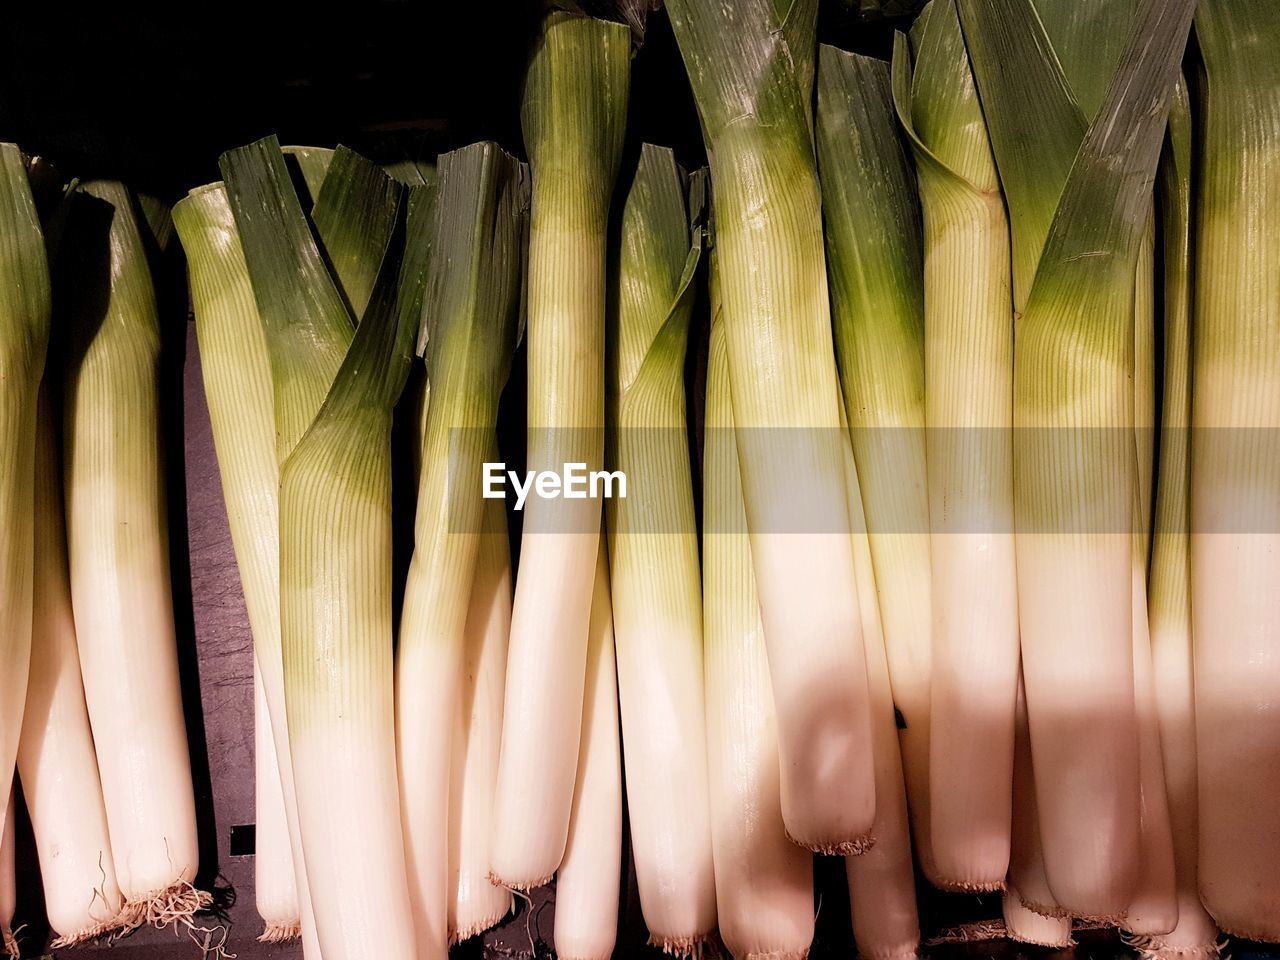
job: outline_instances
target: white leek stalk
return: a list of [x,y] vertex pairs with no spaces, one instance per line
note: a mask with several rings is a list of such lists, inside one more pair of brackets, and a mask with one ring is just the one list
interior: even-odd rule
[[900,744],[872,556],[857,469],[850,441],[846,446],[846,467],[856,575],[873,708],[876,791],[876,816],[872,829],[875,842],[870,850],[846,859],[853,931],[859,955],[870,960],[910,960],[918,955],[920,938],[909,816]]
[[[670,150],[644,144],[621,213],[614,347],[609,388],[610,466],[626,476],[627,496],[610,500],[607,507],[610,578],[630,828],[639,895],[651,943],[679,956],[694,953],[717,927],[709,802],[703,683],[703,635],[698,544],[686,426],[684,363],[693,298],[693,280],[701,252],[701,223],[691,232],[683,175]],[[701,219],[701,189],[692,214]]]
[[451,884],[455,894],[450,898],[449,927],[451,942],[463,941],[495,925],[512,907],[512,894],[489,879],[489,847],[493,830],[492,803],[500,747],[502,710],[512,599],[512,579],[505,509],[501,501],[487,502],[466,621],[462,692],[455,729],[451,766],[450,845]]
[[1065,921],[1069,932],[1071,915],[1057,903],[1046,876],[1037,799],[1035,775],[1024,685],[1020,675],[1017,693],[1015,733],[1015,749],[1010,868],[1005,890],[1015,892],[1020,903],[1029,910],[1044,917]]
[[916,854],[927,878],[938,877],[932,861],[929,824],[929,718],[931,645],[931,589],[925,449],[924,344],[920,215],[909,159],[897,136],[888,64],[822,46],[820,51],[817,140],[824,200],[836,346],[847,421],[858,471],[894,698],[903,720],[900,741]]
[[1006,937],[1017,942],[1058,949],[1066,949],[1075,945],[1071,933],[1071,921],[1069,917],[1052,917],[1043,915],[1025,906],[1015,887],[1008,885],[1002,894],[1002,908]]
[[31,669],[18,763],[40,864],[46,916],[57,937],[54,946],[67,947],[99,936],[116,926],[123,903],[116,878],[95,748],[85,701],[70,596],[56,427],[47,393],[42,390],[35,463],[35,564]]
[[95,182],[80,187],[67,229],[68,286],[77,292],[63,387],[65,499],[71,592],[85,694],[93,732],[117,878],[133,923],[186,923],[209,898],[191,887],[198,861],[195,810],[180,687],[170,580],[158,382],[162,322],[131,194],[119,183]]
[[557,956],[565,960],[609,960],[613,955],[617,934],[622,842],[622,790],[619,735],[619,714],[614,645],[614,632],[605,536],[602,532],[593,588],[583,706],[582,735],[566,851],[557,874],[553,939]]
[[1124,917],[1139,879],[1140,765],[1133,664],[1133,542],[1137,481],[1135,460],[1133,361],[1134,273],[1176,63],[1184,48],[1191,3],[1148,0],[1134,15],[1134,28],[1096,116],[1087,126],[1029,0],[961,1],[958,6],[1011,219],[1017,335],[1015,349],[1015,507],[1021,640],[1045,868],[1057,902],[1074,913],[1114,921]]
[[896,38],[894,69],[895,105],[915,151],[924,227],[925,409],[933,602],[930,773],[930,833],[935,882],[950,890],[995,890],[1003,884],[1009,862],[1015,705],[1019,664],[1012,465],[1013,315],[1008,224],[998,178],[954,3],[938,2],[925,9],[914,29],[914,73],[905,36]]
[[[220,160],[271,359],[280,476],[280,560],[282,657],[287,724],[304,857],[320,947],[328,960],[374,955],[411,957],[414,943],[396,774],[392,633],[390,412],[407,376],[415,323],[397,301],[401,256],[414,263],[425,245],[416,230],[393,236],[355,335],[347,303],[359,303],[349,284],[345,303],[312,237],[274,138],[226,153]],[[348,186],[365,183],[371,197],[389,197],[394,223],[401,190],[378,170],[352,156]],[[337,246],[334,236],[325,242],[329,253]]]
[[839,429],[839,384],[833,350],[812,113],[816,41],[817,0],[799,0],[783,9],[769,0],[676,0],[668,9],[691,82],[710,162],[736,438],[777,722],[783,819],[790,839],[810,849],[845,854],[867,847],[875,807],[870,704],[856,593],[847,589],[854,578]]
[[1280,422],[1280,286],[1275,282],[1280,216],[1280,57],[1280,6],[1248,0],[1203,0],[1196,14],[1196,33],[1204,63],[1196,221],[1192,379],[1191,562],[1199,804],[1199,888],[1204,904],[1224,932],[1254,939],[1280,941],[1280,889],[1275,870],[1280,858],[1280,807],[1274,800],[1280,781],[1280,466],[1276,438]]
[[706,379],[704,459],[703,599],[705,624],[705,672],[711,823],[720,934],[730,954],[739,958],[789,960],[806,956],[814,935],[813,857],[786,839],[781,804],[777,725],[749,540],[733,415],[718,255],[713,246],[709,279],[712,317]]
[[1207,960],[1218,957],[1219,932],[1200,901],[1197,881],[1198,831],[1195,712],[1190,594],[1189,513],[1191,386],[1191,269],[1192,125],[1190,101],[1185,81],[1179,78],[1169,117],[1169,130],[1161,167],[1160,186],[1164,300],[1163,319],[1164,358],[1156,512],[1149,591],[1149,613],[1155,689],[1173,842],[1177,897],[1177,926],[1170,934],[1147,941],[1144,947],[1159,956]]
[[463,770],[450,771],[467,648],[466,625],[484,519],[483,462],[492,459],[498,400],[507,377],[518,324],[527,187],[522,166],[493,143],[479,143],[441,156],[421,336],[430,391],[423,427],[413,555],[407,578],[396,665],[396,745],[411,897],[414,909],[418,960],[446,957],[449,943],[448,909],[455,896],[449,864],[450,779],[463,777]]
[[15,794],[11,792],[6,809],[3,825],[0,829],[0,949],[5,957],[18,960],[20,952],[12,927],[17,903],[16,868],[16,853]]
[[[8,808],[25,704],[31,644],[32,618],[34,465],[38,389],[44,369],[50,321],[50,283],[44,241],[22,153],[14,144],[0,144],[0,464],[5,464],[0,479],[0,649],[0,812]],[[0,829],[9,821],[6,814]]]
[[[527,291],[528,382],[528,469],[562,471],[565,463],[583,463],[589,472],[603,466],[605,255],[609,208],[622,146],[630,75],[630,31],[623,25],[554,11],[544,18],[525,80],[521,121],[532,177]],[[563,857],[571,812],[581,726],[587,643],[601,515],[599,500],[531,500],[525,510],[506,672],[520,681],[507,684],[490,865],[495,879],[512,888],[532,888],[548,881]]]
[[[173,219],[186,256],[202,373],[230,529],[254,643],[256,848],[255,853],[255,892],[266,939],[274,941],[300,924],[306,956],[317,957],[318,950],[303,860],[285,715],[279,617],[279,578],[278,469],[270,362],[265,335],[254,301],[243,250],[224,187],[219,182],[195,189],[174,207]],[[283,848],[288,850],[288,869],[279,859]]]

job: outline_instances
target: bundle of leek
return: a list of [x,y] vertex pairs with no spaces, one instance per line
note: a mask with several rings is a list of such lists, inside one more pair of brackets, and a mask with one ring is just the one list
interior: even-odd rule
[[614,649],[614,628],[607,559],[607,539],[602,530],[592,597],[582,723],[582,736],[566,850],[557,875],[553,939],[557,955],[564,960],[610,960],[616,941],[620,881],[622,826],[622,788],[620,762],[618,693]]
[[687,437],[683,371],[696,272],[701,252],[702,174],[695,175],[694,190],[686,204],[686,180],[671,151],[644,144],[622,208],[609,391],[609,465],[627,477],[628,495],[608,501],[608,538],[619,695],[632,840],[641,905],[652,942],[668,952],[688,955],[713,934],[716,924],[702,672],[702,618],[697,534]]
[[905,35],[896,37],[893,66],[895,106],[915,152],[924,228],[925,419],[933,602],[929,827],[935,883],[954,890],[995,890],[1003,884],[1009,862],[1015,706],[1019,659],[1013,520],[1012,430],[1013,418],[1013,321],[1008,225],[998,179],[954,3],[938,0],[925,8],[913,28],[914,66]]
[[92,182],[74,193],[59,258],[59,287],[68,291],[68,341],[63,378],[65,508],[72,603],[86,698],[95,744],[114,862],[130,925],[185,923],[209,898],[192,887],[198,856],[194,802],[180,686],[171,592],[158,382],[162,325],[134,195],[120,183]]
[[1174,73],[1186,41],[1192,2],[1143,2],[1102,105],[1087,128],[1030,0],[960,1],[959,10],[1011,219],[1016,317],[1014,466],[1019,608],[1024,670],[1046,871],[1058,903],[1075,914],[1113,919],[1126,915],[1140,879],[1140,757],[1134,669],[1134,536],[1138,481],[1135,463],[1133,361],[1134,274]]
[[413,555],[406,584],[396,668],[396,722],[401,801],[419,960],[448,954],[448,908],[457,886],[449,887],[449,781],[464,772],[449,770],[467,648],[466,628],[485,516],[482,463],[495,460],[497,404],[508,374],[519,319],[527,189],[524,167],[492,143],[479,143],[441,156],[430,244],[431,252],[420,337],[430,391],[423,427]]
[[[544,18],[524,83],[521,121],[532,177],[528,270],[528,468],[560,471],[567,462],[598,471],[603,464],[605,259],[608,212],[623,140],[629,83],[631,37],[625,25],[554,11]],[[563,857],[571,813],[581,725],[589,623],[599,539],[600,501],[533,499],[526,508],[508,654],[508,674],[521,680],[506,687],[491,859],[493,878],[510,887],[527,888],[546,883]]]
[[1192,116],[1186,82],[1179,78],[1170,112],[1168,133],[1160,173],[1161,225],[1164,279],[1164,358],[1156,513],[1149,591],[1150,631],[1165,777],[1173,839],[1177,901],[1177,926],[1171,932],[1146,944],[1155,954],[1209,959],[1218,956],[1218,931],[1201,902],[1197,880],[1198,833],[1195,692],[1191,622],[1189,508],[1191,426],[1191,274]]
[[709,277],[711,326],[706,386],[704,454],[703,598],[705,629],[705,671],[711,824],[720,934],[731,955],[743,957],[805,956],[814,936],[812,856],[787,840],[782,815],[778,759],[778,732],[749,540],[733,416],[718,251],[711,247]]
[[674,0],[668,10],[690,78],[710,161],[735,431],[777,722],[783,818],[790,838],[811,849],[847,854],[867,848],[875,808],[871,710],[854,575],[841,442],[839,383],[834,362],[811,107],[815,69],[817,0],[798,0],[783,8],[769,0]]
[[32,653],[30,678],[18,763],[39,861],[47,920],[57,936],[54,947],[69,946],[98,937],[117,926],[123,904],[115,873],[97,758],[85,700],[69,586],[56,423],[47,381],[41,391],[35,466],[35,532]]
[[[34,465],[38,391],[44,369],[50,322],[50,281],[43,236],[22,152],[13,144],[0,144],[0,384],[0,464],[4,465],[0,480],[0,554],[0,812],[8,808],[25,704],[30,655],[32,622]],[[7,814],[0,822],[1,830],[8,821]]]
[[[220,162],[270,356],[279,469],[280,624],[286,717],[306,875],[320,948],[330,960],[373,954],[410,957],[414,942],[396,772],[391,600],[390,413],[407,376],[416,320],[408,320],[399,297],[402,258],[413,264],[426,254],[421,230],[405,235],[400,186],[347,150],[335,155],[313,215],[341,288],[320,254],[291,184],[280,149],[273,138],[225,153]],[[325,203],[331,184],[340,197]],[[354,333],[353,311],[362,317]]]
[[1280,460],[1275,443],[1280,421],[1280,285],[1276,284],[1277,224],[1280,220],[1280,59],[1274,54],[1280,38],[1280,6],[1248,0],[1202,0],[1196,16],[1196,31],[1204,66],[1196,211],[1191,478],[1191,560],[1199,809],[1199,888],[1206,908],[1225,932],[1263,940],[1280,940],[1280,890],[1274,871],[1280,852],[1280,812],[1273,798],[1280,778],[1280,671],[1275,668],[1280,636]]
[[922,299],[919,209],[908,160],[895,132],[887,64],[823,47],[819,73],[817,144],[824,200],[836,346],[847,421],[860,478],[895,702],[903,717],[902,752],[917,854],[927,876],[935,877],[930,850],[928,803],[929,684],[931,648],[928,512],[925,466]]

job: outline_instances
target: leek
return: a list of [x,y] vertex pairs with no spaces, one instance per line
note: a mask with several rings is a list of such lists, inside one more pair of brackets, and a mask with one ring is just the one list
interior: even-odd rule
[[35,463],[35,526],[33,635],[30,677],[18,764],[40,865],[46,916],[56,936],[55,947],[68,947],[97,937],[117,926],[123,902],[116,878],[99,770],[86,704],[71,604],[56,427],[47,386],[41,391]]
[[691,954],[717,927],[709,804],[702,661],[703,651],[699,556],[686,426],[684,361],[694,293],[693,280],[701,252],[701,223],[696,223],[690,241],[690,215],[701,220],[701,197],[687,210],[684,178],[671,151],[645,144],[626,192],[621,217],[615,324],[609,383],[610,466],[627,476],[628,497],[610,500],[607,511],[610,577],[629,816],[639,896],[651,942],[670,953]]
[[894,699],[905,723],[900,739],[916,853],[926,877],[936,879],[929,833],[929,714],[931,643],[931,587],[927,501],[921,237],[918,204],[909,161],[897,137],[888,64],[823,46],[820,57],[817,138],[825,210],[836,346],[847,421],[860,480]]
[[[217,183],[195,189],[174,207],[173,219],[186,255],[202,374],[231,534],[254,642],[256,817],[255,891],[266,927],[262,936],[275,941],[299,922],[307,956],[319,956],[298,826],[296,793],[284,713],[284,681],[280,647],[279,580],[278,465],[270,361],[264,332],[254,301],[243,250],[223,184]],[[279,866],[281,839],[289,845],[289,870]],[[287,902],[292,887],[294,904]]]
[[553,940],[557,956],[565,960],[610,960],[616,943],[621,867],[622,819],[622,788],[620,762],[618,694],[614,650],[614,628],[607,559],[607,541],[602,532],[594,579],[583,704],[582,735],[566,851],[557,875]]
[[16,908],[17,893],[16,888],[16,860],[15,793],[10,793],[3,825],[0,829],[0,949],[7,958],[18,960],[20,952],[12,927]]
[[31,646],[33,563],[34,462],[38,389],[44,369],[50,322],[50,283],[43,237],[23,155],[14,144],[0,144],[0,292],[0,378],[4,391],[0,409],[0,462],[5,465],[0,481],[0,591],[0,811],[8,808],[24,712]]
[[999,182],[954,4],[942,0],[925,9],[915,27],[915,72],[901,34],[894,49],[894,102],[916,156],[924,228],[925,402],[933,601],[930,772],[930,836],[936,883],[953,890],[993,890],[1002,886],[1009,863],[1015,702],[1019,662],[1012,467],[1013,316],[1008,225]]
[[1042,915],[1024,905],[1016,888],[1010,885],[1006,887],[1002,895],[1002,910],[1006,936],[1016,942],[1057,949],[1070,949],[1075,943],[1071,935],[1071,921],[1069,917],[1054,917]]
[[462,692],[455,725],[450,780],[450,870],[453,895],[449,901],[449,928],[451,942],[463,941],[495,925],[512,907],[512,893],[489,880],[489,848],[492,831],[492,799],[501,739],[501,716],[512,599],[512,580],[504,504],[496,500],[487,503],[466,621]]
[[158,382],[162,324],[131,192],[118,183],[96,182],[79,187],[67,227],[66,276],[61,282],[76,300],[68,309],[69,346],[63,380],[64,456],[67,538],[71,592],[83,680],[97,757],[116,873],[131,925],[186,923],[210,898],[192,887],[198,856],[194,801],[181,697],[171,592]]
[[811,849],[847,855],[867,847],[875,808],[871,708],[856,593],[841,447],[839,382],[833,358],[831,317],[822,245],[822,215],[812,134],[817,0],[798,0],[782,9],[770,0],[673,0],[669,7],[674,32],[690,77],[710,161],[736,440],[777,721],[783,819],[790,838]]
[[1133,365],[1134,271],[1176,63],[1185,44],[1191,2],[1144,2],[1105,99],[1088,129],[1028,0],[959,5],[993,149],[1010,209],[1018,335],[1015,353],[1015,511],[1022,652],[1046,871],[1058,903],[1081,916],[1123,918],[1139,880],[1139,727],[1135,703],[1132,554],[1136,495]]
[[[629,86],[630,34],[626,26],[555,11],[545,16],[525,78],[521,120],[532,176],[528,277],[528,468],[557,471],[573,461],[599,471],[603,462],[605,257],[609,207],[623,140]],[[509,887],[528,888],[547,882],[563,857],[571,811],[581,723],[589,621],[599,535],[600,503],[596,500],[534,500],[526,508],[511,627],[507,674],[521,679],[506,686],[490,867],[495,878]]]
[[703,597],[705,625],[705,671],[711,826],[720,935],[732,956],[749,958],[806,956],[814,935],[812,855],[786,840],[781,806],[778,731],[750,547],[734,425],[718,249],[711,248],[709,278],[711,325],[706,381],[704,449]]
[[873,832],[876,842],[870,850],[846,860],[853,931],[859,955],[871,960],[901,960],[919,955],[920,935],[907,799],[892,689],[862,495],[851,441],[845,440],[846,471],[854,548],[854,561],[874,714],[874,750],[877,804]]
[[1189,510],[1191,391],[1191,269],[1192,125],[1190,100],[1185,82],[1180,77],[1172,103],[1160,177],[1161,223],[1164,281],[1163,339],[1164,355],[1156,514],[1149,592],[1150,631],[1166,785],[1172,827],[1177,895],[1177,925],[1173,932],[1150,941],[1146,947],[1159,955],[1217,958],[1218,931],[1201,902],[1197,882],[1197,809],[1195,705],[1190,597]]
[[401,801],[419,960],[445,956],[449,944],[448,907],[454,895],[449,886],[448,819],[451,777],[450,762],[466,651],[466,624],[484,516],[482,466],[493,446],[499,396],[508,376],[520,309],[522,250],[527,193],[522,166],[493,143],[480,143],[441,156],[421,335],[431,393],[423,429],[414,550],[406,584],[396,667],[396,722]]
[[1274,54],[1280,38],[1280,6],[1246,0],[1203,0],[1197,12],[1196,32],[1204,64],[1196,214],[1193,346],[1191,561],[1199,806],[1199,889],[1206,908],[1224,932],[1255,939],[1280,941],[1280,889],[1274,872],[1280,856],[1280,813],[1273,799],[1280,780],[1280,672],[1275,668],[1280,636],[1280,461],[1276,455],[1275,432],[1280,425],[1280,287],[1275,281],[1280,215],[1280,60]]
[[[284,697],[302,844],[320,946],[327,960],[370,955],[411,957],[414,943],[396,774],[391,595],[390,440],[391,409],[404,384],[416,325],[397,304],[402,242],[394,234],[354,337],[349,287],[344,298],[316,248],[274,139],[225,153],[221,163],[271,361],[280,476],[280,600]],[[388,195],[384,184],[353,156],[348,163],[374,197]],[[414,235],[403,256],[411,261],[423,254]],[[359,210],[376,214],[377,204],[360,203]]]

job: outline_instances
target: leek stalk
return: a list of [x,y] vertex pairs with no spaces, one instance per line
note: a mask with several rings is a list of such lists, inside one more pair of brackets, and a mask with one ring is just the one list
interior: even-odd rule
[[1255,939],[1280,940],[1280,890],[1274,870],[1280,854],[1280,808],[1272,801],[1280,778],[1280,670],[1276,670],[1280,639],[1280,470],[1275,438],[1280,419],[1280,287],[1275,281],[1280,215],[1280,60],[1273,54],[1280,37],[1280,7],[1241,0],[1203,0],[1196,15],[1196,32],[1204,64],[1196,211],[1191,478],[1191,561],[1199,806],[1199,889],[1206,908],[1224,932]]
[[[561,471],[566,463],[584,463],[588,471],[603,467],[605,258],[609,206],[622,147],[629,85],[630,34],[625,25],[554,11],[544,18],[525,78],[521,121],[532,177],[528,270],[528,468]],[[491,859],[493,877],[507,886],[526,889],[547,882],[565,854],[581,730],[590,613],[601,516],[599,500],[533,500],[526,506],[508,657],[508,674],[521,680],[506,687]]]
[[35,502],[34,605],[31,668],[18,762],[24,795],[39,858],[46,916],[57,937],[54,946],[65,947],[98,937],[118,925],[123,902],[116,878],[97,758],[86,705],[71,604],[63,513],[62,483],[57,444],[57,431],[47,386],[41,391],[35,465]]
[[50,322],[50,282],[43,235],[30,186],[25,158],[15,145],[0,143],[0,291],[0,381],[4,385],[0,403],[0,463],[5,464],[0,479],[0,569],[0,811],[8,808],[25,704],[31,646],[33,570],[34,463],[38,391],[44,369]]
[[703,635],[698,545],[687,437],[683,372],[696,273],[701,251],[701,223],[690,229],[690,214],[701,220],[701,197],[686,205],[685,179],[670,150],[644,144],[621,213],[614,348],[609,388],[610,466],[627,476],[628,495],[607,505],[610,580],[629,816],[639,896],[651,942],[670,953],[689,955],[714,932],[716,921],[703,691]]
[[833,348],[811,104],[815,70],[817,1],[799,0],[782,10],[769,0],[674,0],[669,7],[673,28],[691,80],[710,163],[736,439],[778,729],[782,813],[788,835],[803,847],[846,855],[866,848],[875,808],[871,710],[854,576],[839,427],[840,397]]
[[711,325],[706,384],[704,466],[703,598],[705,629],[705,672],[711,825],[720,936],[733,957],[805,957],[814,936],[812,856],[786,839],[781,805],[778,730],[748,533],[734,424],[718,249],[711,247],[709,277]]
[[527,187],[522,166],[493,143],[480,143],[441,155],[421,336],[430,391],[423,429],[413,555],[407,579],[396,666],[396,721],[398,766],[411,895],[414,907],[418,960],[446,956],[449,942],[448,906],[455,896],[449,866],[449,806],[452,776],[461,779],[464,770],[450,771],[467,647],[466,626],[483,526],[482,463],[491,458],[499,397],[507,378],[519,317]]
[[1075,943],[1071,935],[1071,921],[1069,917],[1047,917],[1025,906],[1016,888],[1009,884],[1002,893],[1002,908],[1006,937],[1016,942],[1057,949],[1070,949]]
[[616,941],[621,873],[622,807],[618,694],[614,649],[614,628],[607,559],[607,539],[602,532],[594,578],[583,707],[582,735],[566,851],[557,875],[553,939],[557,955],[564,960],[610,960]]
[[1177,896],[1177,925],[1171,933],[1147,942],[1147,948],[1160,955],[1209,960],[1218,956],[1218,931],[1201,902],[1197,881],[1198,831],[1195,708],[1190,596],[1189,501],[1192,384],[1190,366],[1192,319],[1191,201],[1193,188],[1191,104],[1185,81],[1179,78],[1172,104],[1159,181],[1164,294],[1163,329],[1164,355],[1156,512],[1149,591],[1150,631],[1165,777],[1172,830]]
[[823,46],[820,51],[817,141],[825,210],[836,346],[846,415],[861,487],[894,698],[903,719],[900,740],[916,854],[926,877],[938,879],[931,852],[929,821],[929,719],[931,644],[931,590],[926,467],[922,270],[919,208],[909,160],[897,136],[888,64]]
[[1015,723],[1015,750],[1010,867],[1005,890],[1015,892],[1020,904],[1028,910],[1043,917],[1066,922],[1066,928],[1070,930],[1070,913],[1059,905],[1051,889],[1046,875],[1038,806],[1033,756],[1024,683],[1020,674],[1017,692]]
[[1019,663],[1012,467],[1013,314],[1008,224],[996,170],[954,3],[942,1],[927,7],[914,28],[915,66],[912,72],[906,37],[898,35],[893,57],[895,104],[916,156],[924,228],[925,412],[933,602],[929,827],[936,882],[947,889],[992,890],[1002,887],[1009,863],[1015,704]]

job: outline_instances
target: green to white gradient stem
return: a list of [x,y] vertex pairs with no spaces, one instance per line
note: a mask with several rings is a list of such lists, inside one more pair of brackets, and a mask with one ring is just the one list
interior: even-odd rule
[[1198,830],[1194,659],[1191,630],[1189,503],[1192,383],[1191,378],[1192,295],[1191,208],[1193,187],[1191,103],[1185,80],[1179,78],[1171,108],[1159,180],[1163,277],[1163,376],[1158,471],[1148,609],[1156,700],[1173,842],[1178,914],[1175,930],[1151,944],[1151,948],[1171,956],[1184,952],[1196,960],[1218,957],[1219,932],[1200,900],[1197,880]]
[[194,801],[181,697],[171,591],[158,383],[162,324],[131,192],[116,182],[94,182],[80,186],[64,239],[68,286],[78,292],[68,320],[70,339],[63,376],[63,467],[71,592],[85,692],[94,738],[117,878],[124,897],[148,922],[166,922],[172,892],[188,887],[196,872],[198,853]]
[[17,761],[39,861],[46,916],[60,946],[69,946],[100,935],[117,924],[123,901],[116,879],[96,753],[84,694],[69,587],[57,430],[47,383],[41,390],[35,462],[33,625],[30,679]]
[[1016,577],[1013,528],[1013,314],[1008,220],[955,5],[944,0],[926,9],[914,28],[914,73],[905,36],[896,38],[894,69],[895,106],[914,149],[924,229],[925,413],[933,602],[929,827],[936,884],[960,890],[995,890],[1003,884],[1009,861],[1015,703],[1019,662]]
[[904,718],[900,738],[917,857],[927,878],[936,878],[930,843],[929,740],[932,615],[928,494],[925,464],[924,317],[920,215],[909,159],[897,136],[888,64],[823,46],[820,50],[817,144],[824,200],[836,346],[847,421],[857,466],[875,570],[881,617],[895,703]]
[[833,356],[831,316],[822,243],[822,212],[813,142],[812,100],[816,49],[817,0],[798,0],[782,12],[769,0],[677,0],[667,8],[693,87],[710,164],[730,380],[746,510],[777,719],[783,817],[789,837],[810,849],[846,854],[866,845],[875,807],[870,704],[856,593],[848,589],[854,575],[839,437],[839,383]]
[[703,634],[698,545],[686,427],[684,360],[702,239],[700,224],[691,232],[684,177],[670,150],[644,144],[622,207],[610,370],[608,463],[627,477],[627,496],[607,503],[610,578],[630,826],[640,900],[651,942],[670,952],[686,954],[712,935],[716,922],[703,689]]
[[870,850],[846,859],[853,930],[858,953],[869,960],[903,960],[918,955],[920,936],[909,814],[897,722],[872,557],[859,479],[851,442],[846,442],[846,466],[856,575],[873,706],[876,809],[872,832],[875,841]]
[[[630,33],[624,25],[554,11],[543,19],[525,78],[521,121],[532,177],[527,293],[528,397],[528,469],[561,471],[567,461],[584,463],[588,472],[603,465],[604,389],[605,255],[609,207],[622,146],[630,76]],[[571,810],[581,724],[588,630],[599,533],[599,500],[533,500],[526,506],[508,659],[508,675],[520,678],[506,688],[502,745],[495,801],[495,832],[490,861],[494,877],[508,886],[525,889],[548,881],[563,856]]]
[[707,365],[703,489],[703,606],[705,630],[705,676],[711,824],[720,937],[735,957],[804,957],[814,936],[812,856],[786,839],[781,804],[777,722],[749,540],[734,425],[720,271],[715,247],[710,256],[711,333]]
[[449,841],[450,885],[448,928],[451,943],[461,942],[493,926],[512,909],[512,893],[489,879],[489,851],[492,832],[492,801],[501,741],[502,712],[512,600],[512,576],[505,508],[501,501],[491,500],[486,505],[466,621],[462,684],[454,732],[450,779]]
[[[240,239],[223,184],[216,183],[195,189],[174,207],[173,218],[186,255],[202,375],[231,535],[254,643],[255,679],[255,798],[261,854],[255,859],[256,887],[268,927],[293,911],[292,921],[301,923],[306,956],[320,956],[306,877],[286,719],[280,629],[278,488],[279,478],[270,358]],[[271,856],[280,847],[270,831],[282,825],[291,855],[287,873]],[[295,909],[287,907],[289,887],[294,888]],[[284,817],[283,824],[275,818],[278,804]]]
[[1270,800],[1280,786],[1280,590],[1280,459],[1276,455],[1276,432],[1280,425],[1280,286],[1275,282],[1280,214],[1280,59],[1273,54],[1280,39],[1280,7],[1241,0],[1203,0],[1196,13],[1196,31],[1206,73],[1201,88],[1198,180],[1194,216],[1196,261],[1192,330],[1191,575],[1199,797],[1199,889],[1205,906],[1224,932],[1253,939],[1280,940],[1280,889],[1273,870],[1280,855],[1280,808]]
[[509,370],[519,317],[521,273],[527,195],[523,167],[494,143],[478,143],[441,156],[421,333],[431,394],[422,425],[420,470],[414,532],[414,550],[406,582],[396,666],[396,747],[411,897],[414,907],[418,960],[446,957],[449,943],[448,908],[454,897],[449,866],[449,804],[452,778],[463,774],[450,768],[467,649],[466,628],[485,510],[482,463],[496,458],[497,404]]
[[612,609],[607,554],[607,538],[602,531],[593,588],[583,706],[582,734],[566,850],[557,874],[553,941],[557,956],[566,960],[610,960],[616,943],[621,867],[622,819],[622,779],[619,730],[619,712]]
[[5,385],[0,407],[0,510],[0,609],[0,810],[7,809],[23,720],[31,646],[33,547],[34,463],[38,389],[44,369],[50,322],[50,283],[44,240],[22,153],[14,144],[0,144],[0,381]]

